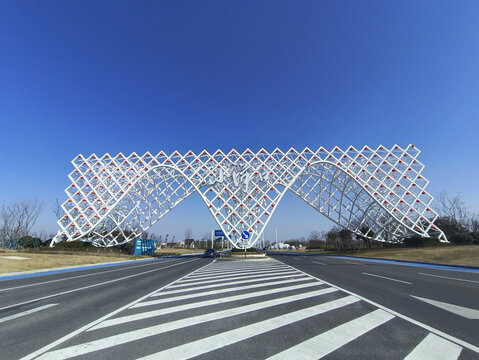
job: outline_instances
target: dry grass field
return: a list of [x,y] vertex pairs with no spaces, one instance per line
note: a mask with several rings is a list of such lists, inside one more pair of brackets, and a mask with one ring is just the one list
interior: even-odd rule
[[479,267],[479,245],[454,246],[450,245],[448,246],[416,248],[386,248],[362,249],[355,252],[349,251],[343,252],[329,251],[319,252],[325,254],[377,258],[396,260],[415,261],[419,262],[434,263],[457,265],[475,266]]
[[[12,250],[8,250],[0,249],[0,274],[26,271],[48,269],[82,265],[115,262],[121,261],[136,260],[144,258],[151,258],[151,256],[136,256],[124,254],[120,254],[115,252],[110,253],[80,252],[58,251],[45,253],[36,251]],[[186,249],[167,248],[157,251],[156,256],[163,256],[187,254],[200,253],[204,251],[200,249]]]
[[365,250],[353,254],[351,253],[347,255],[365,257],[390,259],[397,260],[405,260],[432,263],[436,263],[456,265],[479,266],[479,245],[467,245],[465,246],[455,246],[433,247],[417,248],[385,249]]
[[11,250],[2,250],[0,252],[0,274],[25,271],[66,267],[89,264],[94,264],[121,261],[126,261],[140,258],[142,257],[134,257],[130,255],[112,254],[103,254],[99,255],[84,253],[68,253],[70,252],[47,253]]

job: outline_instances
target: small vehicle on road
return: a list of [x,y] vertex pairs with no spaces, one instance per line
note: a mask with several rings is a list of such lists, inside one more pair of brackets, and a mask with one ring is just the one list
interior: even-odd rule
[[207,249],[204,254],[204,257],[208,258],[212,258],[219,257],[219,252],[212,248],[208,249]]

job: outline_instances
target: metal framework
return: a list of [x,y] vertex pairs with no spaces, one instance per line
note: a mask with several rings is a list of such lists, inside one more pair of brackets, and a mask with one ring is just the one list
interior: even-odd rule
[[191,194],[197,191],[233,246],[240,248],[253,246],[260,237],[286,191],[290,190],[318,211],[339,225],[363,237],[386,242],[397,242],[410,235],[438,237],[442,242],[448,242],[442,231],[433,225],[437,215],[431,208],[432,196],[425,191],[428,181],[421,175],[424,165],[416,159],[420,152],[413,144],[403,148],[396,145],[389,149],[379,145],[376,149],[365,146],[359,150],[351,146],[346,149],[336,147],[329,151],[321,147],[317,150],[305,149],[298,151],[293,148],[283,151],[278,148],[271,152],[262,149],[256,152],[247,149],[241,153],[233,149],[227,153],[220,150],[210,154],[206,150],[197,154],[192,151],[182,154],[176,151],[169,155],[163,152],[153,155],[148,152],[144,154],[89,156],[78,155],[72,162],[75,169],[68,176],[73,183],[65,190],[69,198],[62,206],[65,213],[58,221],[60,229],[52,244],[63,239],[89,241],[98,246],[113,246],[135,239]]

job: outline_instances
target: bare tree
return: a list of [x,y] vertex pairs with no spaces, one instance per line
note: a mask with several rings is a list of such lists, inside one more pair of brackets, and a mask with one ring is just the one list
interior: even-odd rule
[[193,235],[193,233],[190,227],[186,228],[184,233],[185,239],[185,240],[188,239],[192,239]]
[[63,216],[64,212],[58,199],[56,199],[54,204],[52,210],[56,218],[56,219],[60,219]]
[[456,224],[460,224],[466,226],[468,221],[469,215],[467,208],[464,202],[458,195],[451,197],[445,192],[441,192],[438,199],[439,205],[440,206],[438,210],[441,217],[445,217]]
[[3,205],[0,211],[0,242],[2,246],[11,239],[19,239],[29,234],[39,215],[44,205],[36,200],[30,201],[25,200],[16,202],[7,206]]

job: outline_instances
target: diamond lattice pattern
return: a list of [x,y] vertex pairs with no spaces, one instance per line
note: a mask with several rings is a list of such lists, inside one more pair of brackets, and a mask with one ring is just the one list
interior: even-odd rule
[[62,205],[65,215],[57,221],[61,229],[55,239],[91,241],[98,246],[114,246],[138,237],[189,195],[197,191],[220,227],[235,247],[251,247],[257,242],[287,189],[291,190],[315,209],[341,226],[361,236],[381,241],[396,242],[409,235],[436,236],[442,241],[447,241],[442,231],[433,225],[437,215],[431,208],[432,196],[425,191],[428,182],[421,174],[424,166],[417,158],[420,152],[413,144],[405,148],[395,145],[390,149],[380,146],[375,149],[365,146],[361,149],[336,147],[329,151],[321,147],[315,151],[305,147],[302,151],[274,149],[271,153],[263,149],[256,152],[247,149],[241,153],[233,149],[227,153],[219,150],[211,154],[205,150],[197,154],[192,151],[182,154],[177,151],[171,154],[161,152],[155,155],[148,152],[144,154],[89,156],[78,155],[72,162],[74,170],[68,175],[72,183],[66,190],[69,199]]

